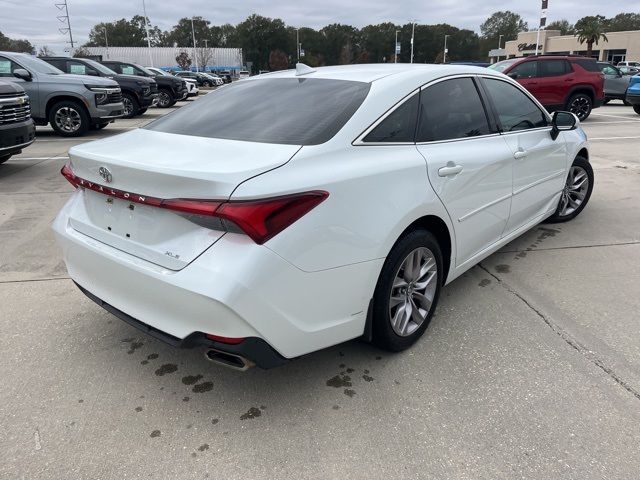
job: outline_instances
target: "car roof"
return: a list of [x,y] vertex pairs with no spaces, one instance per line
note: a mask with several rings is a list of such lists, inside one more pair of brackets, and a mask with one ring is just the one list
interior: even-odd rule
[[419,77],[425,82],[444,76],[460,74],[489,74],[496,73],[483,67],[463,65],[435,64],[388,64],[366,64],[320,67],[314,69],[308,73],[296,76],[296,70],[287,70],[267,73],[247,79],[242,81],[261,81],[274,78],[315,78],[357,81],[369,83],[374,82],[386,77],[404,78]]

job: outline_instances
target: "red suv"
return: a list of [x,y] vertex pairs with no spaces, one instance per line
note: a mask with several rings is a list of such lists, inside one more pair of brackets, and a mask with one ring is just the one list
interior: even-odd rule
[[536,97],[549,111],[558,110],[568,110],[575,114],[581,121],[586,119],[590,114],[592,109],[600,107],[604,100],[604,77],[595,59],[585,57],[568,55],[566,56],[533,56],[506,60],[492,65],[489,68],[503,73],[516,80]]

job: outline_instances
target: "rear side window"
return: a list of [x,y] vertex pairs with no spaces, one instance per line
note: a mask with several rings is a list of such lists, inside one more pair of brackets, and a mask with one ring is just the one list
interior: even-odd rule
[[559,76],[564,75],[570,71],[570,67],[565,60],[543,60],[539,62],[539,68],[540,72],[539,76],[546,77]]
[[513,69],[508,72],[509,75],[516,74],[518,79],[527,78],[532,78],[537,77],[538,73],[538,61],[527,61],[520,64],[516,65]]
[[456,78],[437,83],[423,90],[420,96],[420,106],[419,123],[416,141],[421,142],[439,141],[465,138],[488,134],[490,131],[486,113],[473,80],[469,78]]
[[484,78],[483,82],[494,104],[503,131],[508,132],[524,130],[535,128],[543,127],[547,125],[547,120],[541,109],[526,95],[516,87],[507,82],[494,79]]
[[105,63],[105,66],[110,69],[119,74],[123,73],[122,72],[122,71],[119,64],[113,63]]
[[600,72],[600,69],[595,60],[583,59],[575,59],[577,60],[572,60],[572,63],[578,65],[585,70],[592,72]]
[[419,104],[419,94],[417,93],[403,103],[390,114],[364,138],[363,142],[382,142],[386,143],[393,142],[413,142],[415,133],[418,108]]
[[364,82],[310,78],[273,78],[233,83],[210,93],[200,101],[181,108],[151,123],[145,128],[156,131],[185,135],[255,142],[297,145],[313,145],[326,142],[340,130],[360,106],[369,92],[370,84]]

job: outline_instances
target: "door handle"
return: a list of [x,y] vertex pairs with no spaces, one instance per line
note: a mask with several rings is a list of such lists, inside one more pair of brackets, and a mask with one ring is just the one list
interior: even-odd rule
[[463,170],[463,166],[453,164],[453,162],[449,162],[446,167],[443,167],[438,170],[438,175],[442,177],[449,176],[451,176],[459,174]]
[[528,154],[528,152],[524,150],[520,149],[521,150],[515,151],[513,155],[515,159],[520,159],[525,158]]

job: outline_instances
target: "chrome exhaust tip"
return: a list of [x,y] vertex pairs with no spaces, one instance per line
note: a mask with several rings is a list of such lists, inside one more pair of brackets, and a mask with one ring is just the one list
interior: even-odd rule
[[214,349],[210,349],[205,352],[205,357],[210,361],[235,370],[245,371],[251,368],[255,365],[252,361],[242,356]]

